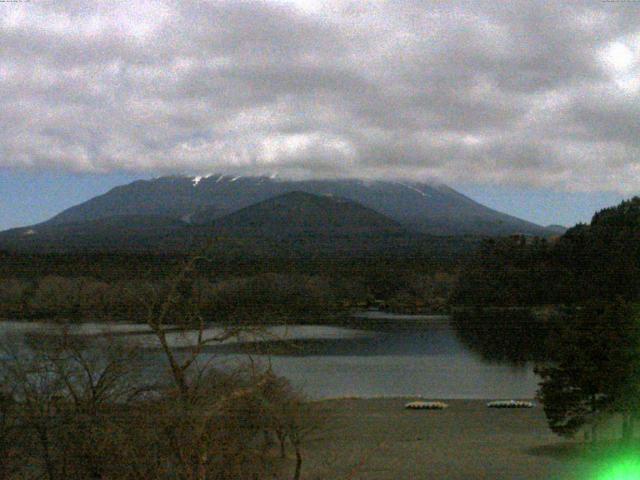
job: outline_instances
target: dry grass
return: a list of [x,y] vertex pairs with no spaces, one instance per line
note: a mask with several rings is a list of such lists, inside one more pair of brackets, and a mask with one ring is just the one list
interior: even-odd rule
[[449,480],[464,479],[533,479],[576,479],[588,460],[579,455],[557,455],[558,450],[582,447],[556,437],[547,427],[542,408],[522,409],[491,409],[486,407],[486,402],[478,400],[448,400],[449,409],[430,411],[414,411],[403,408],[409,398],[381,399],[337,399],[318,403],[330,412],[330,430],[310,447],[303,473],[304,479],[348,479],[352,480],[441,479]]

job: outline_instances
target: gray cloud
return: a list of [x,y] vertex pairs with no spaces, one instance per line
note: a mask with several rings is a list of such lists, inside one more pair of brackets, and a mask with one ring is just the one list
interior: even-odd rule
[[282,176],[382,176],[543,186],[569,190],[615,190],[626,194],[640,190],[640,5],[599,2],[464,1],[450,2],[399,0],[367,3],[342,0],[214,1],[45,1],[0,4],[0,167],[100,172],[126,170],[139,172],[204,174],[216,171],[247,173],[279,172]]

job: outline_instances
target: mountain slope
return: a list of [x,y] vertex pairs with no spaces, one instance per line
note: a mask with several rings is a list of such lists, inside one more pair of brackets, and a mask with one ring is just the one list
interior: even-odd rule
[[280,195],[239,210],[213,222],[214,226],[218,229],[230,232],[253,232],[257,234],[273,236],[282,236],[312,234],[325,236],[394,233],[402,231],[400,224],[377,212],[352,201],[340,198],[310,194],[305,192],[296,191]]
[[70,250],[148,250],[181,252],[202,246],[214,239],[227,245],[245,245],[250,249],[281,250],[284,241],[295,243],[297,249],[303,253],[314,251],[338,252],[360,251],[367,241],[376,250],[383,250],[388,241],[414,244],[419,234],[409,232],[394,221],[375,211],[349,200],[328,196],[322,196],[301,192],[289,192],[244,208],[208,223],[196,225],[172,218],[149,215],[122,215],[81,222],[65,223],[48,223],[26,228],[15,229],[0,233],[0,246],[13,249]]
[[187,224],[173,218],[148,215],[124,215],[100,218],[93,220],[59,224],[42,224],[31,227],[11,229],[0,233],[0,247],[4,248],[26,250],[36,250],[111,249],[115,248],[136,249],[142,250],[157,243],[158,239],[174,233],[184,228]]
[[567,227],[561,225],[551,224],[553,225],[548,225],[545,227],[548,231],[556,234],[557,235],[562,235],[568,230]]
[[[332,258],[348,258],[375,255],[386,253],[410,255],[429,252],[445,251],[439,243],[429,236],[409,231],[393,220],[375,211],[350,200],[324,195],[318,195],[295,191],[273,197],[246,207],[206,224],[191,224],[159,240],[160,249],[164,251],[184,251],[208,245],[210,251],[216,250],[224,256],[235,250],[242,257]],[[455,248],[460,248],[460,242],[451,242]]]
[[540,226],[488,208],[446,186],[429,184],[386,181],[330,180],[289,181],[263,177],[233,177],[221,175],[215,175],[205,178],[167,177],[151,180],[142,180],[115,188],[107,193],[64,211],[49,220],[46,224],[59,224],[84,221],[118,215],[148,215],[168,217],[194,223],[208,223],[227,214],[272,197],[295,191],[300,191],[320,195],[331,195],[354,201],[391,218],[408,228],[425,233],[441,235],[507,235],[517,233],[536,235],[549,235],[553,233]]

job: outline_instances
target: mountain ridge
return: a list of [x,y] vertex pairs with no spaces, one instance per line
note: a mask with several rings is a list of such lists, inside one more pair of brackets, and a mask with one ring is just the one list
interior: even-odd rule
[[220,229],[245,232],[249,230],[264,235],[281,235],[284,231],[296,234],[311,233],[318,235],[329,236],[345,234],[355,235],[369,233],[396,233],[404,230],[399,223],[383,215],[356,202],[339,197],[317,195],[299,191],[292,191],[256,203],[231,213],[214,221],[213,226]]
[[83,249],[93,250],[108,249],[174,251],[186,251],[205,245],[214,238],[239,241],[266,248],[285,240],[303,245],[303,251],[310,252],[317,248],[329,252],[335,251],[341,241],[340,251],[359,251],[358,244],[367,241],[374,241],[378,250],[390,241],[401,239],[401,243],[415,242],[417,234],[410,233],[397,222],[371,209],[344,198],[294,191],[272,197],[216,219],[208,223],[192,224],[180,219],[150,215],[117,215],[84,221],[61,223],[45,223],[31,227],[14,229],[0,233],[0,245],[24,249],[66,250]]
[[115,188],[104,194],[65,210],[43,223],[47,225],[92,220],[107,216],[130,215],[149,215],[180,219],[193,223],[207,223],[230,213],[284,193],[295,191],[346,198],[378,212],[402,224],[405,228],[433,235],[483,235],[487,236],[519,234],[547,236],[555,233],[541,226],[486,207],[447,186],[418,182],[350,179],[328,180],[290,180],[267,177],[246,177],[218,174],[205,177],[170,176],[147,180],[139,180]]

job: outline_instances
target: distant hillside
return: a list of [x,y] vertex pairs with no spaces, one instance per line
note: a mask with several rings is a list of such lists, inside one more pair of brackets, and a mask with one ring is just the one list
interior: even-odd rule
[[225,215],[276,196],[295,191],[332,196],[351,200],[376,211],[415,231],[437,235],[502,235],[519,234],[548,236],[556,233],[540,226],[488,208],[444,185],[409,182],[348,180],[319,180],[297,181],[280,180],[267,177],[233,177],[222,175],[214,175],[207,177],[164,177],[152,180],[142,180],[112,189],[107,193],[64,211],[45,223],[52,225],[90,221],[106,217],[138,215],[167,217],[195,224],[206,224]]
[[569,229],[560,237],[551,241],[527,241],[523,238],[512,238],[485,242],[460,279],[456,294],[456,302],[464,304],[517,305],[563,304],[600,299],[614,299],[620,297],[634,301],[640,300],[640,196],[597,212],[589,225],[579,224]]
[[175,253],[183,253],[207,246],[214,257],[240,260],[289,258],[294,259],[318,259],[384,256],[388,259],[401,257],[450,260],[468,252],[477,244],[477,240],[460,237],[436,237],[410,231],[382,214],[349,200],[323,195],[315,195],[302,192],[290,192],[255,204],[205,224],[191,224],[184,221],[165,217],[124,215],[83,222],[65,223],[47,223],[0,233],[0,249],[20,251],[70,252],[77,251],[105,251]]
[[567,230],[567,227],[561,225],[557,225],[553,224],[555,225],[549,225],[545,227],[547,231],[560,235],[564,234]]
[[192,224],[161,239],[162,250],[181,251],[192,246],[209,244],[221,255],[227,255],[232,251],[244,258],[254,257],[265,258],[287,257],[292,258],[342,258],[384,255],[390,258],[401,256],[446,257],[468,253],[478,242],[461,238],[435,237],[407,230],[397,222],[375,211],[350,200],[324,195],[316,195],[303,192],[290,192],[263,201],[216,219],[207,224]]
[[24,228],[11,229],[0,233],[0,248],[15,250],[37,250],[52,251],[116,249],[135,250],[143,250],[154,247],[159,239],[185,228],[186,224],[180,220],[158,216],[128,215],[107,217],[88,221],[59,224],[51,224],[47,223]]
[[399,223],[373,210],[347,199],[316,195],[298,191],[284,194],[241,209],[213,222],[214,227],[228,233],[249,233],[273,236],[285,236],[310,234],[327,236],[396,233],[404,231]]

